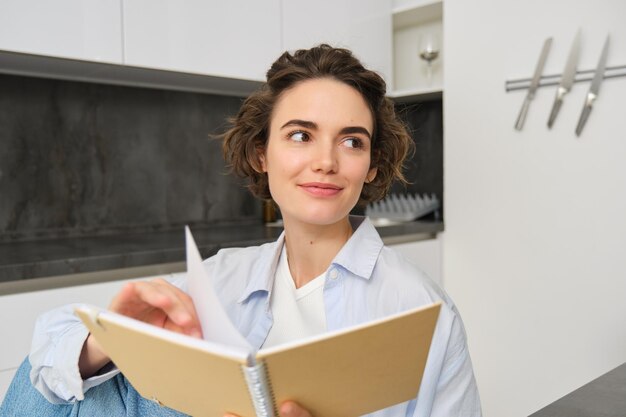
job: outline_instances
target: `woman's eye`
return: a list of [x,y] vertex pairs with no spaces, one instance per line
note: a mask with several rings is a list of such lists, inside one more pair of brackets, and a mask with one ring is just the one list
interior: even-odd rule
[[349,138],[345,140],[344,139],[344,143],[347,147],[354,148],[363,148],[364,145],[362,140],[358,138]]
[[292,140],[296,142],[306,142],[309,140],[309,136],[306,132],[300,131],[296,131],[289,134],[289,138]]

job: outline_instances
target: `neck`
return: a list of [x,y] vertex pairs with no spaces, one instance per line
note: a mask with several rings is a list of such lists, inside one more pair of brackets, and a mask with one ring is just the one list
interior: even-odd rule
[[285,234],[285,243],[287,251],[290,271],[296,287],[301,287],[326,271],[334,258],[353,233],[348,217],[335,224],[321,226],[296,224],[284,218]]

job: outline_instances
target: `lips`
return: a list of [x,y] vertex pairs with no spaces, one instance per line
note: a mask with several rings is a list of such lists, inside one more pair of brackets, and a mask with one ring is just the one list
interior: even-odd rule
[[315,196],[326,197],[337,195],[343,188],[339,186],[328,183],[313,182],[309,183],[299,184],[302,189],[310,194]]

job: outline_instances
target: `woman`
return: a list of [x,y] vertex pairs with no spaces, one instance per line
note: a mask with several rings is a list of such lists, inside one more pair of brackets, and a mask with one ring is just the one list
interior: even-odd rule
[[[395,117],[393,105],[385,96],[385,83],[377,74],[364,68],[349,51],[325,45],[282,55],[268,71],[266,85],[247,99],[224,138],[224,155],[234,172],[249,179],[252,192],[262,198],[272,198],[281,210],[285,230],[278,241],[257,247],[224,250],[205,261],[205,266],[230,317],[253,347],[260,348],[352,325],[439,300],[443,303],[418,398],[377,412],[371,416],[480,416],[480,405],[461,320],[452,301],[424,274],[386,246],[368,219],[348,216],[357,203],[382,199],[394,179],[404,180],[400,169],[412,143],[402,123]],[[68,307],[43,315],[38,321],[30,357],[32,383],[50,402],[43,401],[26,382],[18,383],[29,364],[24,365],[5,401],[10,408],[18,399],[41,415],[71,411],[72,415],[180,415],[141,398],[114,366]],[[169,329],[199,337],[201,331],[193,304],[187,293],[183,275],[170,283],[163,280],[127,284],[109,305],[111,310]],[[285,402],[280,408],[281,416],[307,416],[311,414],[293,402]]]

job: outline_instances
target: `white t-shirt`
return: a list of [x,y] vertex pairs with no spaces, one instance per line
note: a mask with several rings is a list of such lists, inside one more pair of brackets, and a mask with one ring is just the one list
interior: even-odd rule
[[289,269],[287,254],[285,246],[283,246],[276,272],[271,296],[270,305],[273,317],[273,324],[262,347],[270,347],[283,343],[323,333],[327,330],[323,296],[323,292],[326,273],[322,274],[300,288],[296,288],[295,284]]

